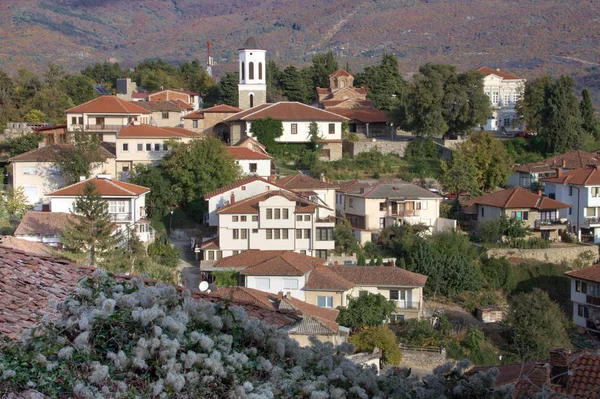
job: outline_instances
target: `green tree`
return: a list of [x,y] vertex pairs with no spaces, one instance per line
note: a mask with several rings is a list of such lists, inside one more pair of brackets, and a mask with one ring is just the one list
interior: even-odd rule
[[24,118],[26,122],[43,123],[48,121],[48,116],[41,111],[36,109],[31,109],[25,116]]
[[381,255],[378,255],[376,259],[376,266],[382,266],[383,264],[383,259]]
[[267,90],[266,97],[268,103],[275,103],[284,100],[283,91],[281,80],[282,71],[274,60],[267,60],[265,72],[266,74],[265,79],[266,77]]
[[302,71],[298,70],[295,66],[292,65],[285,68],[281,74],[280,79],[284,97],[285,95],[289,101],[296,101],[304,103],[308,103],[312,98],[312,93],[306,82],[305,78]]
[[600,133],[600,126],[598,121],[595,115],[595,110],[592,102],[590,93],[588,89],[584,88],[581,93],[582,99],[580,103],[580,111],[582,119],[583,124],[582,126],[584,131],[588,134],[596,136]]
[[358,266],[366,266],[366,260],[365,255],[362,251],[358,254],[357,265]]
[[308,136],[310,140],[312,150],[317,153],[320,154],[323,144],[319,141],[324,139],[319,129],[317,122],[312,121],[309,125]]
[[186,206],[195,201],[203,201],[204,194],[223,186],[231,183],[240,177],[240,168],[229,154],[225,145],[216,137],[207,137],[203,139],[194,140],[188,143],[171,143],[171,151],[164,157],[163,166],[169,179],[172,183],[174,193],[181,199],[182,205]]
[[279,145],[276,140],[283,135],[283,125],[282,121],[268,117],[264,119],[259,119],[253,120],[250,129],[252,136],[258,141],[265,146],[267,151],[274,154],[279,153]]
[[408,143],[405,153],[405,157],[410,158],[438,158],[439,152],[439,146],[434,141],[431,137],[423,138],[418,137]]
[[517,278],[514,268],[506,258],[481,257],[480,268],[485,279],[486,280],[488,289],[493,290],[501,289],[508,293],[512,292],[516,288]]
[[205,97],[216,83],[213,78],[208,73],[204,65],[197,59],[190,62],[188,60],[180,65],[179,70],[182,79],[184,83],[184,88],[188,90],[199,92],[201,97]]
[[87,76],[79,75],[66,75],[61,79],[60,86],[73,102],[76,105],[92,100],[97,96],[97,92],[93,86],[95,82]]
[[114,233],[116,226],[112,221],[108,209],[108,203],[100,195],[96,190],[96,185],[92,182],[88,182],[84,187],[81,195],[76,198],[73,207],[73,211],[68,219],[68,224],[63,233],[62,242],[69,251],[77,253],[84,253],[86,257],[83,263],[89,266],[93,266],[100,265],[105,258],[110,256],[111,252],[114,252],[121,239],[120,234]]
[[311,68],[312,80],[313,87],[318,87],[325,88],[329,87],[329,75],[336,71],[338,69],[338,65],[334,58],[332,51],[328,51],[327,53],[323,54],[317,54],[312,57],[312,64]]
[[148,254],[153,261],[160,264],[167,266],[174,269],[178,266],[181,255],[178,248],[174,247],[171,243],[165,241],[157,240],[156,242],[152,243],[148,246]]
[[389,318],[396,308],[396,304],[392,301],[387,299],[381,294],[369,294],[355,298],[350,297],[347,307],[337,307],[340,311],[336,321],[341,325],[349,328],[356,329],[367,326],[378,326],[384,324]]
[[81,177],[89,178],[93,169],[100,166],[105,160],[105,153],[100,146],[100,140],[98,135],[81,132],[73,132],[70,136],[72,143],[68,146],[64,146],[60,151],[55,154],[54,163],[60,170],[67,184],[72,184],[79,181]]
[[239,94],[238,90],[239,78],[239,72],[228,72],[219,80],[219,87],[222,98],[223,103],[228,105],[237,107],[239,104]]
[[215,280],[214,279],[215,284],[219,287],[235,287],[239,286],[239,272],[234,270],[213,270],[212,274]]
[[480,191],[477,180],[478,172],[472,158],[465,152],[459,152],[455,151],[450,162],[445,161],[441,161],[442,173],[443,171],[442,180],[444,187],[448,192],[456,194],[458,196],[459,193],[468,193],[472,195],[477,195]]
[[119,63],[112,63],[105,61],[107,62],[93,64],[81,71],[81,75],[92,79],[95,83],[102,84],[109,87],[116,87],[116,83],[117,79],[123,78],[127,77],[128,70],[121,67]]
[[21,186],[16,186],[18,187],[11,188],[5,191],[4,193],[0,192],[0,196],[1,196],[5,199],[4,204],[2,204],[5,208],[9,219],[16,219],[21,220],[25,213],[30,207],[28,204],[28,200],[25,194],[24,188]]
[[461,256],[473,261],[479,258],[478,250],[472,244],[467,235],[459,231],[448,230],[441,232],[436,232],[426,238],[428,242],[434,250],[444,256],[450,256],[454,255]]
[[7,149],[9,157],[13,157],[18,155],[38,148],[39,144],[44,138],[43,134],[37,133],[30,133],[7,138],[0,143]]
[[354,345],[357,351],[366,352],[372,352],[376,347],[382,351],[382,360],[388,365],[395,366],[400,365],[402,358],[402,354],[398,346],[397,338],[393,331],[387,326],[377,326],[361,329],[358,333],[351,336],[349,342]]
[[483,332],[479,328],[475,326],[469,326],[464,340],[464,344],[473,352],[480,352],[482,345],[485,341],[485,337]]
[[548,75],[543,76],[532,80],[527,81],[524,88],[523,96],[517,101],[516,108],[520,121],[526,125],[528,129],[536,132],[540,132],[543,124],[542,119],[542,113],[545,107],[547,91],[549,90],[552,84],[552,77]]
[[513,298],[508,315],[508,324],[511,328],[511,343],[524,361],[540,360],[547,359],[548,355],[553,347],[569,348],[571,346],[567,329],[569,325],[569,321],[560,308],[558,304],[552,301],[546,292],[536,289],[534,291],[517,295]]
[[359,248],[358,242],[352,230],[351,223],[345,218],[340,220],[335,226],[334,232],[335,246],[336,252],[341,253],[353,254],[357,252]]
[[172,184],[169,180],[163,168],[159,166],[136,164],[128,181],[134,184],[150,188],[150,193],[146,195],[146,212],[149,217],[159,216],[160,217],[166,215],[179,201],[172,189]]
[[379,65],[366,67],[363,72],[356,75],[355,86],[365,86],[369,89],[368,94],[368,98],[372,100],[376,108],[385,111],[391,112],[403,101],[407,86],[406,82],[402,77],[400,73],[397,59],[392,53],[384,53],[382,57]]

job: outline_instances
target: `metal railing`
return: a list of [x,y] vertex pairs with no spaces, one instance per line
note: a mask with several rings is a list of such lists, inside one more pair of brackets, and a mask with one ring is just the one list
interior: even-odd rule
[[404,217],[409,216],[417,216],[419,215],[419,211],[417,210],[398,210],[392,209],[391,215],[396,216]]
[[549,228],[553,226],[563,226],[567,224],[567,222],[566,221],[556,220],[535,220],[534,222],[534,226],[537,230],[544,227],[548,227]]
[[127,222],[132,220],[132,215],[129,213],[109,213],[110,216],[112,221],[115,222]]
[[[412,301],[407,303],[406,301],[398,300],[392,300],[396,305],[397,309],[410,310],[418,310],[420,307],[420,302],[416,302]],[[401,303],[404,302],[403,304]],[[404,306],[399,306],[402,305]]]

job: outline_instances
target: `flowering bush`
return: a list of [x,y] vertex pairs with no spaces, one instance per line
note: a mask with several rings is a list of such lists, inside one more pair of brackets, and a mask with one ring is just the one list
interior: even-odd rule
[[246,315],[242,307],[216,304],[192,298],[189,291],[179,293],[176,288],[161,283],[151,286],[138,279],[120,282],[97,270],[93,277],[83,279],[70,297],[57,306],[62,315],[58,321],[50,323],[45,320],[18,342],[3,342],[0,352],[0,394],[33,389],[53,397],[102,398],[307,398],[316,399],[417,397],[422,398],[465,397],[501,397],[507,393],[491,389],[497,369],[466,379],[460,375],[468,364],[448,365],[422,380],[397,370],[378,377],[374,369],[356,365],[344,356],[354,350],[349,344],[336,347],[313,340],[313,346],[302,348],[284,332]]

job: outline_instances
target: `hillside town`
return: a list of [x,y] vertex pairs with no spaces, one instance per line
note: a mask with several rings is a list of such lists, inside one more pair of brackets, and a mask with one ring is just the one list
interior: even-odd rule
[[148,59],[130,72],[110,63],[92,65],[78,75],[69,75],[53,64],[42,78],[23,69],[15,79],[0,70],[0,177],[0,398],[54,397],[363,398],[433,397],[463,398],[598,397],[600,376],[600,125],[587,89],[577,94],[572,77],[525,77],[487,66],[459,72],[453,65],[426,63],[408,80],[393,54],[384,54],[379,63],[354,74],[330,53],[314,55],[311,67],[277,66],[257,37],[249,37],[237,50],[237,70],[213,79],[211,63],[190,62],[179,67]]

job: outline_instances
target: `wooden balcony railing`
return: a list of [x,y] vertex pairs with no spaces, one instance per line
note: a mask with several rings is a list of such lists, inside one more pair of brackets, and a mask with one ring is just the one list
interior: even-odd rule
[[419,211],[417,210],[397,210],[392,208],[392,210],[391,214],[394,216],[406,217],[407,216],[417,216],[419,215]]

